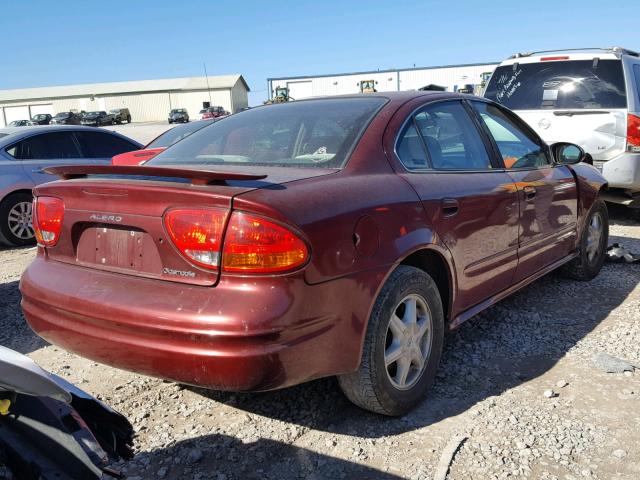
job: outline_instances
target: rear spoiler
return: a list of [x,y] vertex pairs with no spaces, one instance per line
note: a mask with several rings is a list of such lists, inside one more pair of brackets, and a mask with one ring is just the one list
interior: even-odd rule
[[43,171],[57,176],[64,180],[81,178],[85,178],[89,175],[127,175],[161,177],[171,177],[189,179],[193,185],[210,185],[223,183],[227,180],[258,180],[266,178],[268,175],[261,175],[232,172],[219,172],[204,170],[199,170],[186,168],[143,166],[109,165],[70,165],[45,168]]

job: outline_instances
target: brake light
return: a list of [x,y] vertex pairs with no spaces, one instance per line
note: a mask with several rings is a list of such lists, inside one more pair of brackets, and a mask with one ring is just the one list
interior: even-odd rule
[[223,252],[222,267],[224,271],[231,272],[256,273],[273,273],[291,270],[303,265],[308,260],[309,254],[307,246],[298,236],[285,227],[264,218],[240,212],[234,212],[231,216],[225,237]]
[[64,203],[61,198],[41,196],[34,199],[32,211],[32,223],[38,244],[45,247],[52,247],[58,242],[60,235],[64,213]]
[[629,114],[627,116],[627,146],[628,150],[635,151],[640,151],[640,117],[635,115]]
[[547,57],[542,57],[541,56],[540,61],[549,61],[568,60],[569,58],[569,56],[551,56]]
[[220,263],[220,252],[224,227],[227,216],[227,210],[212,208],[195,209],[191,208],[175,208],[167,212],[164,217],[165,227],[173,243],[180,252],[195,264],[210,270],[217,270]]

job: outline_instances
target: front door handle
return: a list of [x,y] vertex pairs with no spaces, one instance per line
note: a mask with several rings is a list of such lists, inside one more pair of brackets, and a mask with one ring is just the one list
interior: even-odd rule
[[31,172],[34,173],[42,174],[45,173],[43,169],[41,168],[34,168],[36,169],[32,169]]
[[537,192],[534,186],[525,186],[523,189],[524,194],[527,201],[529,201],[533,199],[536,195]]
[[451,217],[457,214],[459,210],[459,204],[457,200],[452,198],[446,198],[441,201],[443,216],[446,217]]

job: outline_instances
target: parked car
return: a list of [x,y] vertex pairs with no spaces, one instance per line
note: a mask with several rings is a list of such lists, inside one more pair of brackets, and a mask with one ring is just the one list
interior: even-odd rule
[[51,119],[50,124],[55,125],[79,125],[81,121],[81,115],[75,112],[59,112]]
[[607,182],[584,158],[582,148],[565,142],[549,146],[528,126],[503,106],[480,98],[445,92],[396,92],[312,99],[258,107],[215,123],[167,149],[142,166],[77,166],[49,169],[63,180],[35,187],[36,230],[41,248],[21,279],[22,309],[31,328],[51,343],[103,363],[188,384],[233,391],[270,390],[336,374],[347,397],[362,408],[388,415],[401,415],[419,403],[434,380],[445,333],[501,299],[557,268],[574,279],[590,280],[601,270],[607,245],[608,217],[604,202],[597,197]]
[[502,62],[493,73],[484,95],[488,99],[495,100],[513,110],[522,118],[547,142],[566,141],[576,143],[592,156],[595,165],[608,181],[610,189],[605,196],[606,200],[637,208],[636,213],[640,214],[640,57],[638,53],[617,47],[605,49],[580,49],[517,54]]
[[215,107],[210,107],[203,112],[201,117],[202,119],[206,119],[219,118],[231,114],[227,111],[223,109],[225,108],[218,106],[213,106]]
[[35,124],[42,125],[46,125],[50,124],[52,117],[53,119],[52,115],[48,114],[35,114],[31,119]]
[[34,233],[32,225],[32,188],[36,185],[54,180],[55,176],[45,173],[44,168],[58,165],[77,164],[109,164],[114,155],[127,151],[140,149],[141,144],[117,133],[78,126],[39,126],[35,127],[5,128],[0,129],[0,241],[15,246],[35,243]]
[[35,123],[29,120],[14,120],[8,124],[8,127],[15,127],[32,126],[36,125]]
[[142,165],[155,156],[163,151],[170,146],[185,138],[191,134],[213,123],[216,120],[203,120],[201,121],[191,122],[171,128],[160,135],[153,140],[142,149],[124,153],[114,156],[112,160],[112,165]]
[[168,121],[169,124],[176,123],[185,123],[189,122],[189,116],[187,110],[183,108],[179,108],[177,109],[172,109],[169,114]]
[[207,111],[206,107],[205,109],[202,109],[192,118],[189,119],[192,121],[202,120],[204,118],[202,117]]
[[83,115],[81,122],[82,125],[98,126],[107,125],[113,125],[115,122],[115,118],[113,114],[110,114],[105,111],[92,111],[94,112],[89,112]]
[[115,123],[121,124],[124,122],[131,123],[131,116],[130,112],[128,108],[119,108],[117,109],[112,109],[109,113],[113,115]]

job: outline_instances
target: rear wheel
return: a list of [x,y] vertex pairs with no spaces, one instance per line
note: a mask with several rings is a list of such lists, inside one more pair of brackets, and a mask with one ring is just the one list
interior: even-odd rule
[[126,121],[128,122],[126,123],[131,123],[131,117],[132,116],[128,115]]
[[609,220],[607,208],[603,200],[596,200],[590,210],[581,234],[579,255],[574,259],[563,266],[560,271],[564,275],[572,279],[583,281],[587,281],[596,277],[600,271],[605,260],[608,241],[609,227]]
[[32,196],[27,193],[14,193],[6,198],[0,205],[0,231],[6,242],[13,246],[18,246],[29,245],[35,243],[35,236],[32,224]]
[[346,396],[355,404],[367,410],[390,416],[402,415],[408,412],[422,400],[427,389],[433,384],[442,351],[444,332],[444,318],[442,304],[436,284],[430,276],[420,269],[401,265],[390,276],[376,300],[367,328],[360,367],[356,372],[339,376],[339,383]]

